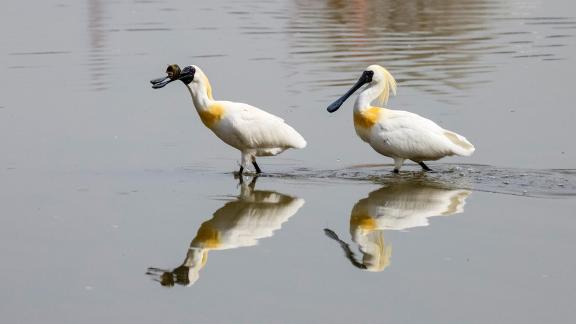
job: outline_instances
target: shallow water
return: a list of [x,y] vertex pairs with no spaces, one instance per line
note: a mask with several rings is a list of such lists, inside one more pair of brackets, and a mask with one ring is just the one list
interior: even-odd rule
[[[235,322],[361,322],[534,323],[571,321],[576,289],[572,279],[576,264],[571,256],[576,226],[576,161],[572,77],[575,55],[576,20],[573,3],[565,1],[240,1],[49,1],[9,3],[0,14],[2,71],[0,105],[0,192],[2,211],[0,231],[3,282],[0,311],[4,323],[176,322],[191,321]],[[471,158],[451,158],[430,164],[434,173],[421,173],[415,165],[407,165],[399,176],[391,173],[391,161],[378,155],[356,137],[352,126],[350,101],[333,115],[324,108],[349,88],[367,65],[375,63],[386,65],[399,81],[399,95],[390,100],[389,107],[416,112],[468,137],[478,148]],[[309,147],[258,162],[267,173],[254,182],[247,175],[241,185],[233,175],[239,156],[202,127],[185,90],[179,84],[152,91],[147,80],[161,76],[168,63],[200,65],[210,77],[216,98],[247,102],[283,117],[307,138]]]

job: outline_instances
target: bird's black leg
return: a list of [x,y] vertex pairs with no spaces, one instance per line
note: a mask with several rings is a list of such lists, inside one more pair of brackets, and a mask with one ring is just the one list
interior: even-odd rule
[[243,173],[244,168],[241,164],[239,171],[238,170],[238,174],[240,177]]
[[418,163],[422,168],[423,170],[427,171],[431,171],[433,170],[429,168],[425,163],[421,161],[422,162],[418,162]]
[[256,160],[253,156],[252,161],[252,163],[255,168],[257,174],[263,173],[262,172],[256,161]]
[[249,186],[253,191],[255,188],[256,182],[258,177],[256,176],[254,176],[251,181],[249,185]]

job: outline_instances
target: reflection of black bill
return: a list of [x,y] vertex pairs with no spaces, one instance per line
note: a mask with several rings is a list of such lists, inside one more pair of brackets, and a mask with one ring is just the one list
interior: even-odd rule
[[345,255],[354,266],[358,268],[363,270],[367,269],[366,265],[356,260],[356,258],[353,252],[348,244],[339,238],[337,234],[333,231],[325,227],[324,231],[326,235],[327,236],[332,239],[339,243],[345,254]]
[[170,77],[166,76],[168,77],[158,78],[150,81],[152,85],[152,88],[157,89],[164,87],[164,86],[173,81]]

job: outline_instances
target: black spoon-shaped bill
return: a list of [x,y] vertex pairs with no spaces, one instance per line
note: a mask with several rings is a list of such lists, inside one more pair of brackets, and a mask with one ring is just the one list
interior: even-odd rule
[[180,78],[181,69],[180,68],[177,64],[172,64],[168,66],[166,70],[167,76],[151,80],[152,88],[157,89],[161,88],[167,85],[167,84]]
[[341,97],[328,106],[327,111],[331,113],[332,113],[339,109],[342,104],[356,91],[365,84],[370,82],[372,81],[373,73],[372,71],[364,71],[362,75],[353,87]]
[[152,83],[152,88],[157,89],[161,88],[165,86],[169,83],[173,81],[170,77],[163,77],[165,78],[160,78],[149,81]]

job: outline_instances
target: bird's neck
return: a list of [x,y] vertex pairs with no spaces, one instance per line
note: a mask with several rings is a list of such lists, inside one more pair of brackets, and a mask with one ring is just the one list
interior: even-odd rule
[[[182,271],[186,271],[187,273],[188,281],[184,283],[189,286],[194,284],[198,280],[199,276],[199,272],[204,266],[206,262],[208,250],[193,248],[191,247],[188,252],[185,260],[182,265],[172,271],[172,273],[176,275],[177,278],[183,275]],[[180,283],[180,280],[177,281]]]
[[189,84],[187,86],[192,97],[193,102],[196,109],[200,112],[208,110],[214,103],[215,101],[212,96],[212,89],[209,81],[204,75],[200,75],[199,81],[192,82]]
[[383,84],[379,83],[375,83],[370,85],[361,92],[358,96],[355,103],[354,108],[355,111],[363,111],[372,107],[372,102],[379,97],[383,90]]
[[186,258],[183,263],[182,265],[187,267],[194,268],[199,270],[199,269],[203,268],[206,263],[207,259],[208,250],[204,249],[191,247],[188,251]]

